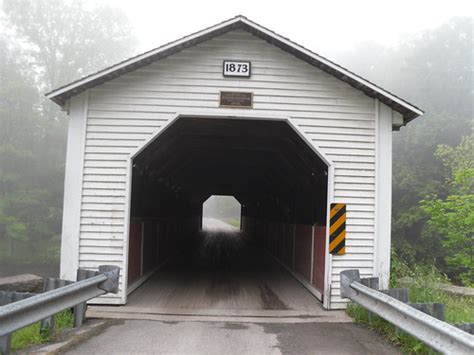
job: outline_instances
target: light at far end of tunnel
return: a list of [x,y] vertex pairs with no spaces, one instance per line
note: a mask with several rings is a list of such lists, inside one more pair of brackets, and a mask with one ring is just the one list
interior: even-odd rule
[[211,195],[203,204],[202,223],[203,230],[224,230],[231,231],[240,229],[241,221],[241,205],[234,196]]

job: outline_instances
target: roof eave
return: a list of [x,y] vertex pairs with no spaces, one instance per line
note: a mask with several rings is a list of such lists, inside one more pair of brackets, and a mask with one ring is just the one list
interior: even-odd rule
[[[278,34],[244,17],[241,21],[246,24],[251,33],[253,33],[258,36],[258,33],[254,33],[251,29],[255,29],[263,33],[269,38],[277,39],[281,44],[294,49],[308,57],[313,59],[318,62],[322,63],[326,68],[320,66],[315,63],[310,63],[329,73],[359,90],[364,92],[371,97],[375,97],[377,95],[371,95],[369,90],[365,90],[360,87],[353,85],[355,81],[367,88],[387,99],[381,101],[392,107],[395,103],[406,110],[400,110],[394,109],[402,114],[407,123],[417,117],[423,115],[424,112],[420,109],[397,96],[341,66],[333,62]],[[340,77],[331,72],[331,70],[344,75],[346,77]],[[281,48],[284,50],[288,52],[288,48]],[[304,60],[308,62],[305,58],[299,58]],[[381,99],[379,96],[375,98]],[[296,54],[290,51],[294,55]]]
[[[242,22],[243,16],[239,15],[231,19],[197,32],[144,53],[138,55],[96,72],[53,90],[45,94],[46,97],[61,106],[71,97],[76,95],[81,92],[88,89],[88,86],[82,90],[80,87],[89,83],[96,83],[98,80],[100,85],[100,79],[114,73],[118,74],[109,79],[109,77],[102,81],[107,81],[142,66],[144,66],[156,60],[154,56],[162,54],[168,50],[172,50],[172,54],[196,44],[192,41],[195,40],[199,43],[207,40],[206,35],[214,37],[226,32],[232,30],[234,26]],[[72,92],[72,96],[67,94]],[[180,49],[179,46],[185,46]]]
[[336,77],[368,95],[381,101],[403,115],[405,124],[417,117],[423,115],[423,111],[410,103],[335,63],[250,20],[240,15],[231,19],[197,32],[155,49],[141,54],[112,66],[104,69],[47,93],[46,97],[63,107],[67,100],[81,92],[155,61],[173,54],[236,28],[242,28],[274,45]]

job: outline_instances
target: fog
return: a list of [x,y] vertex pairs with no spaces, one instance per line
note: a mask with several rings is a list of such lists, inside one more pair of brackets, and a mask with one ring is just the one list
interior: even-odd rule
[[[213,195],[206,200],[203,204],[203,229],[227,229],[228,225],[232,226],[236,229],[240,227],[241,217],[241,204],[232,196]],[[217,222],[219,221],[224,222],[224,224]]]
[[[421,210],[420,203],[428,196],[445,197],[451,193],[448,169],[436,153],[439,144],[457,146],[463,137],[472,134],[473,96],[473,26],[472,1],[435,2],[431,1],[364,2],[344,1],[321,2],[307,1],[243,1],[227,3],[179,1],[160,2],[114,0],[101,1],[23,0],[0,0],[0,276],[27,272],[52,276],[57,275],[59,262],[67,129],[67,115],[43,96],[45,92],[127,58],[240,14],[316,52],[326,56],[420,106],[427,113],[394,135],[393,196],[393,244],[399,254],[408,260],[434,261],[439,268],[447,268],[445,261],[446,252],[440,232],[429,228],[427,215]],[[204,209],[212,217],[229,222],[233,215],[241,216],[237,208],[214,202]],[[426,251],[426,237],[431,245]]]
[[394,2],[373,0],[355,1],[313,1],[309,0],[281,1],[260,1],[244,0],[219,4],[212,0],[206,0],[197,2],[181,0],[164,3],[144,0],[106,0],[107,4],[121,8],[131,20],[139,43],[138,50],[148,50],[237,15],[243,15],[256,22],[322,55],[333,55],[337,52],[351,50],[359,43],[371,41],[385,45],[396,45],[406,36],[416,32],[432,29],[456,16],[473,15],[472,2],[468,0],[454,1],[436,1],[422,0],[418,1],[402,0]]

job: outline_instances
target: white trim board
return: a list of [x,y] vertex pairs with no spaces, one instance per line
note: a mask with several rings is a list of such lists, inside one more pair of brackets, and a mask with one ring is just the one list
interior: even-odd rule
[[375,212],[375,222],[374,229],[375,233],[374,244],[374,250],[375,254],[374,261],[374,274],[380,278],[381,286],[382,289],[388,288],[390,271],[391,241],[391,212],[392,190],[392,133],[391,129],[392,125],[392,109],[382,103],[376,101],[376,164],[376,179],[375,183],[376,189]]
[[325,236],[326,240],[325,247],[325,257],[326,255],[325,264],[324,277],[325,283],[323,305],[326,309],[331,309],[331,294],[332,272],[332,254],[329,253],[329,242],[330,210],[330,205],[334,200],[334,191],[335,169],[332,163],[328,168],[327,195],[327,200],[326,227]]
[[61,242],[60,278],[70,280],[76,280],[77,269],[79,268],[79,246],[83,174],[88,105],[88,90],[72,99],[69,113],[68,132],[64,189],[63,212]]

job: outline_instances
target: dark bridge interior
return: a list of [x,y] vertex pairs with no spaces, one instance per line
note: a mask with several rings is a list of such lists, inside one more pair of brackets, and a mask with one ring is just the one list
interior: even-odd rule
[[191,240],[200,229],[203,202],[211,195],[232,195],[242,204],[242,229],[248,239],[253,240],[255,245],[266,250],[317,288],[322,290],[325,251],[324,247],[327,200],[327,166],[287,122],[244,119],[225,119],[185,117],[177,120],[153,141],[134,159],[131,201],[131,218],[129,250],[129,286],[160,264],[167,258],[187,246],[192,245]]
[[244,207],[244,215],[284,221],[302,223],[323,222],[326,217],[326,202],[327,168],[311,149],[286,122],[230,119],[181,118],[147,147],[134,161],[133,178],[132,216],[164,217],[183,213],[183,209],[193,213],[201,208],[203,202],[211,195],[234,195]]

